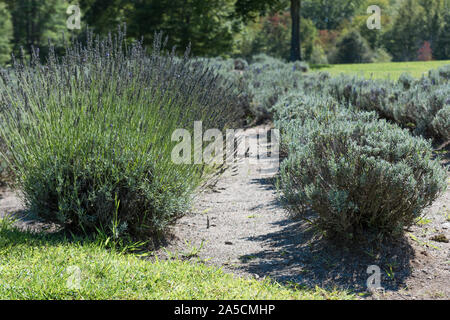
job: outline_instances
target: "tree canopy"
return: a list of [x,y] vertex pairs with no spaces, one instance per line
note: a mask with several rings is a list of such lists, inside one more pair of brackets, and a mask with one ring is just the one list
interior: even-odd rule
[[12,47],[11,42],[13,35],[11,16],[7,9],[6,4],[0,1],[0,65],[3,64],[9,60],[10,55],[12,51]]
[[96,33],[104,35],[126,22],[128,40],[143,38],[149,44],[157,31],[163,31],[168,37],[168,47],[176,46],[180,53],[191,44],[191,54],[201,56],[251,56],[257,53],[268,53],[287,60],[333,61],[339,43],[349,33],[351,39],[356,33],[362,36],[376,62],[379,56],[384,60],[407,61],[417,59],[421,48],[429,44],[429,59],[450,59],[450,0],[380,0],[376,3],[381,9],[381,30],[368,29],[366,23],[368,17],[367,8],[373,2],[369,0],[183,0],[77,0],[81,10],[81,30],[68,30],[66,23],[68,16],[66,11],[70,3],[66,0],[0,0],[0,64],[7,64],[11,53],[19,55],[22,47],[29,56],[32,47],[39,47],[43,57],[48,47],[48,39],[62,49],[63,32],[66,40],[84,35],[83,29],[90,28]]

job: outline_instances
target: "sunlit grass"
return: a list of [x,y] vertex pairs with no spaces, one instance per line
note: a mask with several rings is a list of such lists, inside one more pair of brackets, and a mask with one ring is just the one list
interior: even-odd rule
[[444,65],[450,64],[450,60],[440,60],[442,61],[414,62],[401,62],[379,63],[357,64],[340,64],[313,68],[314,71],[328,71],[333,77],[342,73],[347,74],[362,75],[368,78],[382,78],[386,79],[397,80],[402,73],[408,72],[414,77],[419,78],[423,75],[428,73],[429,70],[437,68]]
[[0,299],[53,299],[57,300],[66,299],[217,299],[350,299],[355,297],[345,291],[333,290],[329,291],[317,287],[312,289],[286,287],[268,279],[261,280],[241,278],[224,272],[216,267],[209,267],[198,261],[158,260],[150,261],[131,253],[123,253],[118,250],[106,249],[101,242],[82,239],[70,240],[62,236],[26,233],[13,228],[0,221]]

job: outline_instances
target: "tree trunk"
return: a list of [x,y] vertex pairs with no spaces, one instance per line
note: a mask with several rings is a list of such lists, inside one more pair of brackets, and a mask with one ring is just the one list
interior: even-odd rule
[[301,0],[291,0],[291,13],[292,25],[291,48],[291,61],[297,61],[301,60],[301,54],[300,31],[300,18]]

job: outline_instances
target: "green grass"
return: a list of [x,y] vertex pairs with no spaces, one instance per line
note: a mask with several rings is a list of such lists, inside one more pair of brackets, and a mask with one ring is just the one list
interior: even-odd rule
[[70,240],[60,235],[36,234],[19,231],[0,221],[0,299],[164,299],[320,299],[353,299],[353,295],[343,291],[327,291],[319,288],[309,289],[286,287],[268,279],[258,280],[240,278],[223,272],[217,268],[207,266],[198,261],[160,260],[150,261],[131,253],[125,253],[112,249],[107,249],[98,241],[89,241],[85,239]]
[[311,67],[315,71],[328,71],[333,77],[342,73],[346,74],[363,75],[368,78],[389,78],[392,80],[397,80],[402,73],[409,72],[413,77],[420,78],[425,73],[426,75],[429,70],[437,68],[450,63],[449,59],[444,61],[412,62],[401,62],[379,63],[355,64],[340,64],[321,67]]

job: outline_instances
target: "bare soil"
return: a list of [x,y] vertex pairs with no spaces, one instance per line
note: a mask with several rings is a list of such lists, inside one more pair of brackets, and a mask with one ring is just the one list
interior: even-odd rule
[[[320,236],[308,223],[291,219],[278,200],[274,184],[274,173],[268,170],[277,164],[268,159],[264,159],[255,164],[245,160],[237,162],[226,170],[215,185],[198,195],[192,212],[179,220],[173,227],[165,246],[154,252],[158,257],[168,259],[176,256],[186,259],[200,260],[212,265],[219,266],[226,272],[246,277],[269,278],[283,283],[292,282],[310,287],[316,285],[327,288],[347,289],[358,294],[361,299],[450,299],[450,242],[441,242],[450,239],[450,188],[428,209],[425,219],[405,233],[405,237],[381,244],[376,248],[363,245],[352,248],[333,243]],[[53,227],[27,215],[17,195],[13,191],[3,190],[0,194],[0,215],[11,213],[20,219],[18,225],[23,228],[39,231]],[[370,293],[367,289],[366,282],[369,276],[366,269],[371,265],[379,266],[381,271],[381,286],[385,289]],[[243,134],[253,140],[257,138],[254,133],[247,131]],[[258,129],[269,130],[270,126],[264,125]],[[450,161],[442,163],[448,168]]]
[[12,217],[15,221],[15,225],[20,229],[35,232],[53,232],[57,231],[61,229],[60,227],[54,224],[50,224],[42,221],[37,217],[31,214],[25,207],[19,193],[12,190],[6,187],[2,187],[4,188],[0,188],[0,219],[6,215]]

